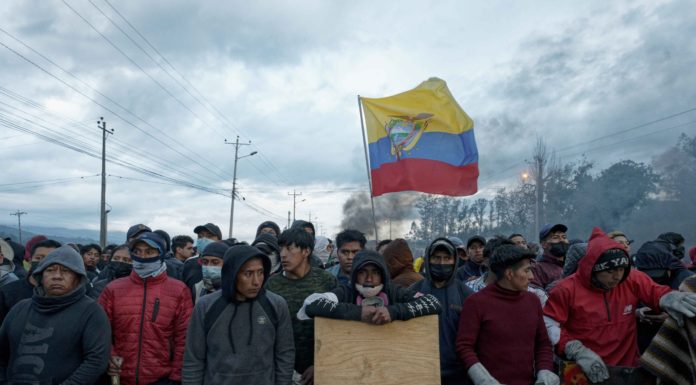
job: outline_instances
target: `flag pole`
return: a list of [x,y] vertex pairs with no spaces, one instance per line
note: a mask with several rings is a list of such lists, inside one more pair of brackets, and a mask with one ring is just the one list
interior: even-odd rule
[[358,95],[358,102],[360,115],[361,129],[363,140],[367,174],[369,186],[369,192],[371,204],[372,211],[372,215],[374,227],[374,231],[376,243],[380,242],[379,241],[376,217],[375,213],[374,198],[372,192],[372,184],[368,154],[367,141],[366,142],[365,128],[363,118],[363,112],[360,95]]

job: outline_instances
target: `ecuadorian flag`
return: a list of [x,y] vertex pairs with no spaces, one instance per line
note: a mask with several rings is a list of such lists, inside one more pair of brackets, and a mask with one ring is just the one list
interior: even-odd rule
[[478,164],[478,154],[475,140],[472,120],[454,99],[443,80],[436,78],[431,78],[412,90],[384,98],[360,98],[363,107],[368,144],[372,183],[372,195],[377,196],[390,192],[413,190],[428,193],[455,196],[473,195],[477,192]]

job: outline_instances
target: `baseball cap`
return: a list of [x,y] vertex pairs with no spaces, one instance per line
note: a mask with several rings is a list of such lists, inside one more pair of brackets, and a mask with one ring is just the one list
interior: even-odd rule
[[539,240],[542,241],[547,237],[550,233],[558,231],[567,232],[568,228],[563,224],[545,224],[541,229],[539,233]]
[[127,239],[135,238],[136,237],[140,234],[144,232],[151,232],[152,230],[147,226],[143,224],[137,224],[130,227],[127,232]]
[[203,230],[206,230],[211,233],[217,236],[219,238],[218,239],[222,240],[222,234],[220,228],[216,225],[212,223],[207,223],[207,224],[196,226],[198,227],[194,228],[194,233],[198,234],[200,232]]
[[467,248],[470,247],[473,242],[480,242],[484,247],[486,244],[486,239],[483,237],[479,235],[474,235],[467,240],[466,246]]
[[143,232],[135,239],[129,244],[129,249],[132,249],[137,243],[141,242],[145,242],[150,246],[156,249],[160,252],[160,255],[163,255],[165,252],[166,244],[164,239],[159,234],[152,232]]

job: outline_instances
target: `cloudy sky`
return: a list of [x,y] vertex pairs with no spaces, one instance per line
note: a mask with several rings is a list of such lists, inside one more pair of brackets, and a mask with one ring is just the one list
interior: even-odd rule
[[681,131],[693,134],[696,115],[696,49],[692,41],[696,31],[696,3],[689,1],[429,1],[297,1],[218,2],[86,0],[6,2],[0,10],[0,214],[0,223],[14,224],[8,212],[19,209],[30,212],[23,220],[28,224],[98,229],[99,221],[101,133],[96,120],[102,116],[116,133],[107,139],[109,227],[118,231],[140,222],[175,233],[190,233],[195,225],[211,221],[228,230],[234,152],[228,142],[237,136],[252,145],[241,147],[239,156],[258,151],[256,155],[239,160],[234,236],[249,240],[259,222],[270,219],[286,225],[293,189],[300,193],[296,217],[317,221],[322,233],[334,237],[342,218],[341,205],[351,194],[368,189],[356,96],[383,97],[407,90],[434,75],[446,80],[456,99],[474,120],[480,158],[480,195],[517,182],[538,136],[545,139],[563,161],[574,161],[584,154],[601,166],[624,158],[647,162],[674,144]]

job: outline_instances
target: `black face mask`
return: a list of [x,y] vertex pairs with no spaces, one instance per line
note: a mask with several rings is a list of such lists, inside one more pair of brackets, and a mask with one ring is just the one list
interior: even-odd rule
[[108,265],[114,274],[114,278],[119,278],[127,276],[131,273],[132,269],[132,265],[124,262],[116,261],[112,261]]
[[33,272],[35,271],[38,266],[40,262],[41,261],[31,261],[30,264],[30,271]]
[[680,247],[676,247],[673,251],[673,255],[677,258],[680,259],[684,257],[685,253],[685,247],[683,246],[678,246]]
[[558,258],[560,258],[565,257],[570,245],[569,244],[562,242],[558,242],[560,243],[556,243],[552,244],[549,250],[549,253],[554,256]]
[[431,276],[434,281],[446,281],[450,278],[454,271],[454,264],[430,264],[430,272]]

